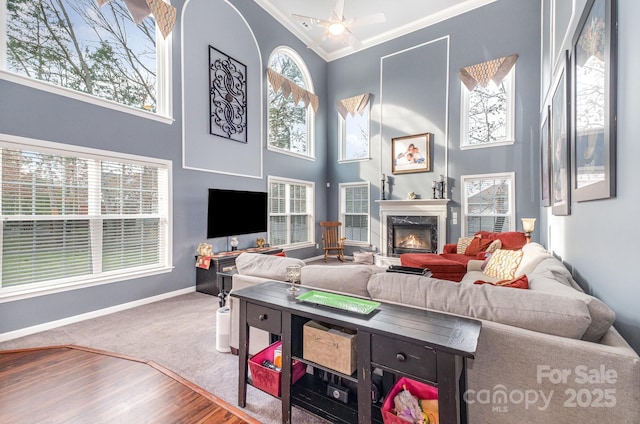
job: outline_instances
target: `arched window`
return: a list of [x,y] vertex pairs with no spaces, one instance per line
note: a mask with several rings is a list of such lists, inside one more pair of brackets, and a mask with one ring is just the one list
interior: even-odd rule
[[[54,2],[0,0],[0,10],[7,20],[0,38],[0,69],[5,71],[0,76],[11,81],[109,107],[149,116],[149,112],[164,116],[170,116],[168,87],[170,36],[163,38],[152,15],[142,19],[137,26],[123,1],[110,1],[100,7],[95,0],[62,0]],[[168,3],[164,7],[171,8]]]
[[268,149],[287,152],[307,157],[314,157],[314,148],[313,144],[314,134],[314,122],[315,116],[314,107],[317,108],[317,98],[313,93],[313,85],[308,71],[299,55],[292,49],[285,47],[279,47],[273,51],[269,60],[269,72],[268,97],[269,101],[268,112]]

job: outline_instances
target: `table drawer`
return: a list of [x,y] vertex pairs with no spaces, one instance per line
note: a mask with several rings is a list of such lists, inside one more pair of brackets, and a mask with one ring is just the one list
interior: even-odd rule
[[388,337],[373,334],[371,339],[372,347],[372,362],[389,368],[397,371],[425,379],[432,382],[437,383],[437,372],[436,353],[433,349]]
[[281,334],[282,329],[281,322],[281,311],[254,304],[248,303],[247,306],[247,325],[261,329],[273,334]]

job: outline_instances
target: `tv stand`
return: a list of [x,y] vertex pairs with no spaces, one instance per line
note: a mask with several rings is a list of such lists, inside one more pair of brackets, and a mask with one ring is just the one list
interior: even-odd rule
[[196,267],[196,291],[210,295],[217,296],[223,291],[229,291],[230,287],[225,287],[224,280],[219,273],[235,269],[235,259],[242,253],[247,252],[267,254],[274,254],[282,252],[282,248],[272,247],[267,247],[259,248],[257,247],[238,250],[221,252],[217,252],[210,256],[209,255],[210,263],[209,269],[205,269]]

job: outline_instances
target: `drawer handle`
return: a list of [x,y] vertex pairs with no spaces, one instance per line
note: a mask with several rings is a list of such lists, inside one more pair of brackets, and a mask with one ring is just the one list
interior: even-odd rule
[[396,359],[400,362],[404,362],[406,359],[406,358],[405,354],[401,353],[399,353],[396,355]]
[[267,314],[260,314],[258,318],[260,321],[264,321],[267,320],[268,317]]

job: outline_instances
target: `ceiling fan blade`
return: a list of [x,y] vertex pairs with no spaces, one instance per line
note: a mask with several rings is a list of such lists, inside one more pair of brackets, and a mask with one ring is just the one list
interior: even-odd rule
[[355,18],[352,21],[348,26],[352,28],[354,27],[367,25],[385,22],[386,18],[383,13],[378,13]]
[[349,46],[355,50],[359,49],[363,46],[361,41],[354,36],[349,30],[345,31],[346,38],[346,42]]
[[328,32],[326,31],[324,31],[320,36],[315,39],[312,43],[307,46],[309,48],[314,48],[320,45],[328,36]]
[[336,0],[334,7],[333,12],[336,16],[337,20],[342,21],[344,18],[344,0]]
[[332,23],[331,22],[323,19],[312,17],[302,15],[292,14],[290,15],[293,19],[302,23],[305,23],[309,25],[327,26]]

